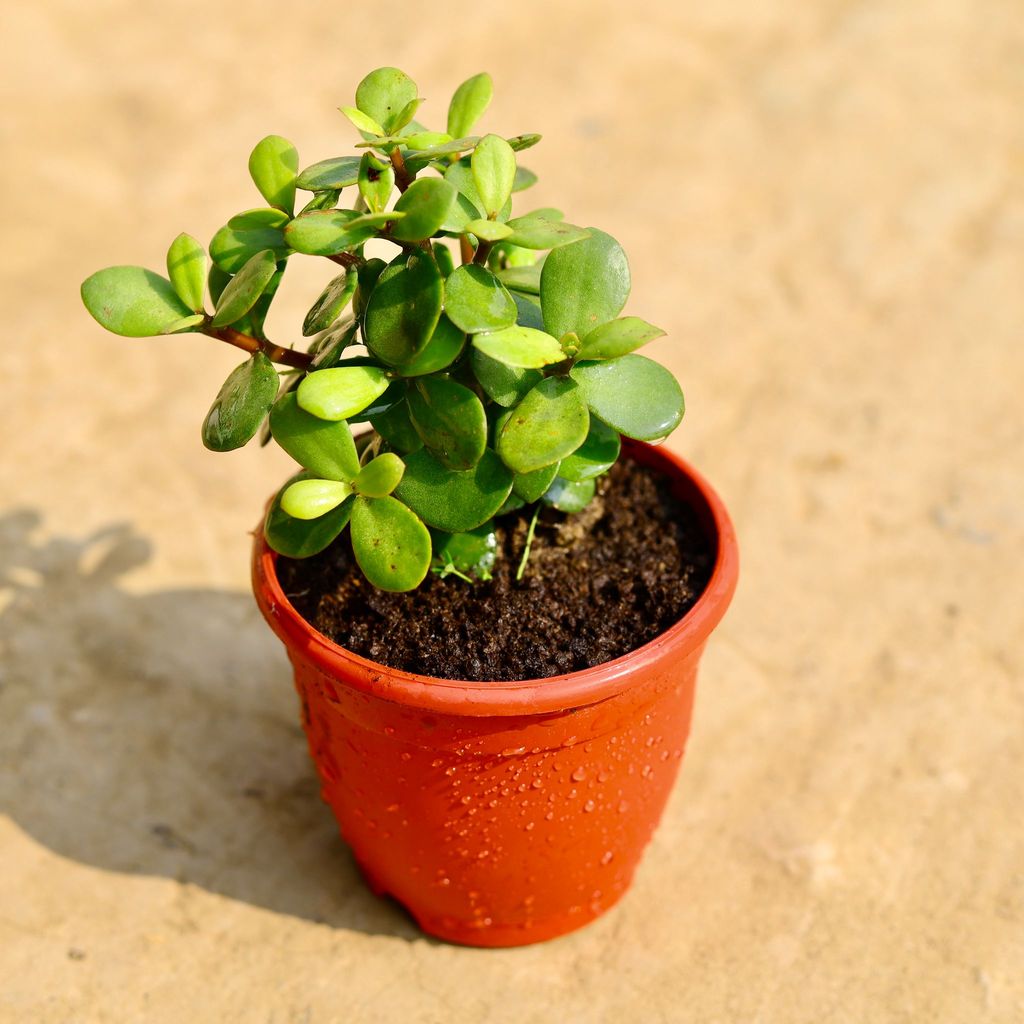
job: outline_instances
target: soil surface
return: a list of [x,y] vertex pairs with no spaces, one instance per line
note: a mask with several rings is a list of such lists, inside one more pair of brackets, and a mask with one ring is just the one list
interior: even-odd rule
[[648,469],[624,458],[600,481],[597,496],[580,514],[569,516],[549,508],[541,513],[523,580],[515,581],[533,507],[502,517],[498,531],[499,555],[491,581],[471,583],[431,573],[418,590],[399,594],[380,592],[367,583],[355,564],[348,531],[320,555],[302,561],[279,558],[278,571],[284,590],[299,612],[322,633],[344,647],[381,664],[434,677],[473,680],[521,680],[541,678],[595,666],[642,646],[681,618],[700,595],[710,575],[715,555],[692,510],[672,494],[667,482]]

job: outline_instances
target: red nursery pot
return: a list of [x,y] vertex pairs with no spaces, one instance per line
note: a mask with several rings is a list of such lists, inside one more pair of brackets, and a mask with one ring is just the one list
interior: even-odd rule
[[276,557],[257,532],[252,578],[259,608],[287,648],[301,701],[304,727],[328,803],[373,890],[399,899],[428,933],[450,941],[477,946],[512,946],[545,940],[579,928],[607,910],[625,893],[662,813],[679,768],[689,730],[697,668],[707,638],[725,612],[737,584],[738,558],[734,531],[722,502],[701,476],[671,451],[630,443],[627,456],[669,477],[678,496],[692,505],[717,550],[712,577],[698,601],[682,619],[642,648],[596,667],[564,675],[521,682],[470,682],[429,678],[385,667],[343,649],[314,630],[287,601],[274,570]]

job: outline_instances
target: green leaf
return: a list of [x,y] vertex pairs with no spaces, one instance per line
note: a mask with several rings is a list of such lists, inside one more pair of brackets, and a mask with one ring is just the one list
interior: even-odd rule
[[313,198],[307,203],[303,207],[300,213],[305,213],[334,208],[337,204],[341,193],[341,189],[326,189],[318,192],[315,192]]
[[290,391],[278,399],[271,410],[270,423],[273,438],[291,457],[317,477],[338,480],[351,481],[359,473],[360,465],[349,425],[344,421],[329,422],[307,413],[299,407],[296,394]]
[[459,267],[452,272],[445,284],[445,312],[452,321],[465,332],[473,334],[485,331],[493,331],[514,325],[517,313],[516,306],[510,294],[491,272],[482,266],[467,264]]
[[207,267],[206,253],[200,243],[193,236],[183,232],[172,242],[167,254],[167,266],[169,279],[181,301],[192,311],[199,313],[203,312]]
[[353,297],[353,313],[357,318],[361,318],[365,312],[366,304],[369,296],[372,292],[379,278],[388,265],[380,258],[371,258],[357,267],[357,274],[358,282],[356,291]]
[[514,325],[501,330],[475,335],[473,342],[475,348],[491,358],[509,366],[530,369],[537,369],[562,362],[566,357],[557,340],[544,332],[531,328]]
[[358,276],[355,267],[350,267],[344,272],[331,280],[305,316],[302,329],[303,336],[308,337],[326,329],[334,323],[353,295],[358,281]]
[[278,260],[284,259],[290,252],[282,228],[265,226],[257,216],[249,218],[232,218],[237,226],[227,225],[216,233],[209,246],[210,257],[221,270],[229,274],[237,274],[247,261],[258,253],[270,249]]
[[535,184],[538,180],[537,174],[523,167],[517,167],[513,187],[513,192],[517,192],[525,190]]
[[450,366],[462,352],[465,342],[465,335],[447,316],[442,315],[433,334],[425,347],[409,361],[395,366],[395,371],[403,377],[412,377],[435,373]]
[[597,327],[583,338],[579,355],[583,359],[606,360],[630,353],[648,342],[665,334],[663,330],[635,316],[629,316],[616,319]]
[[351,226],[351,222],[362,218],[353,210],[326,210],[303,214],[291,221],[285,230],[284,237],[291,248],[300,253],[311,255],[333,255],[363,243],[378,232],[373,223]]
[[543,330],[543,322],[540,304],[531,297],[527,297],[524,293],[514,292],[513,296],[517,309],[517,322],[520,326],[532,328],[538,330]]
[[208,449],[219,452],[234,450],[243,446],[255,435],[277,396],[279,377],[270,360],[262,352],[254,355],[232,371],[221,388],[203,423],[201,440]]
[[323,420],[336,421],[349,419],[366,408],[388,388],[389,380],[384,370],[374,366],[355,366],[349,365],[320,370],[307,375],[297,390],[299,408]]
[[483,240],[491,242],[499,241],[512,235],[513,231],[505,223],[483,219],[474,219],[467,222],[464,226],[463,231],[474,235]]
[[270,207],[259,207],[244,211],[231,217],[227,226],[239,230],[245,230],[261,228],[282,228],[286,226],[290,219],[289,215],[281,210]]
[[337,365],[347,347],[357,340],[358,324],[355,320],[347,320],[337,323],[324,333],[317,340],[317,346],[314,358],[310,368],[314,370],[326,369]]
[[412,126],[413,119],[419,107],[423,103],[423,98],[414,98],[408,102],[394,118],[389,126],[389,130],[394,133],[399,133],[408,126]]
[[348,106],[338,108],[358,130],[368,135],[378,137],[387,135],[381,125],[373,118],[356,108]]
[[251,310],[276,272],[277,262],[273,251],[266,250],[251,257],[225,288],[218,302],[212,321],[213,327],[222,327],[236,322]]
[[191,309],[182,302],[170,281],[155,273],[140,267],[118,266],[98,271],[85,280],[81,287],[81,297],[88,311],[100,325],[116,334],[131,337],[158,336],[168,326],[192,313]]
[[[404,404],[407,389],[404,381],[398,380],[392,380],[386,390],[359,413],[352,416],[352,422],[366,422],[371,418],[387,411],[397,404]],[[366,357],[356,356],[341,363],[341,367],[350,366],[365,366],[374,364]]]
[[488,397],[499,405],[506,407],[514,406],[518,402],[535,386],[544,378],[541,371],[510,367],[493,359],[475,347],[470,352],[471,367],[478,382]]
[[405,466],[401,458],[394,453],[386,452],[376,457],[363,467],[353,482],[353,486],[356,492],[366,497],[384,497],[392,493],[400,481],[404,472]]
[[281,499],[288,487],[298,481],[310,478],[310,474],[303,472],[295,476],[280,490],[269,508],[264,524],[264,535],[269,546],[281,555],[293,558],[306,558],[321,552],[341,533],[349,521],[355,499],[349,499],[333,510],[317,519],[306,521],[293,518],[281,509]]
[[617,241],[605,233],[591,228],[589,238],[554,249],[546,259],[541,277],[541,301],[545,324],[549,332],[558,338],[571,331],[583,338],[596,327],[618,316],[630,292],[630,273],[626,255]]
[[442,578],[452,573],[462,575],[471,573],[479,579],[485,581],[490,580],[497,556],[498,543],[493,520],[489,520],[473,530],[461,533],[449,533],[437,530],[432,538],[434,551],[432,566]]
[[466,136],[486,110],[490,103],[493,91],[493,84],[490,74],[483,72],[473,76],[462,83],[455,92],[450,104],[447,117],[447,133],[454,138]]
[[383,211],[389,200],[395,185],[395,175],[393,166],[390,161],[382,160],[368,151],[362,157],[359,170],[358,189],[369,210],[376,213]]
[[513,475],[492,450],[487,449],[478,463],[470,470],[454,471],[447,468],[426,450],[422,449],[405,456],[406,470],[395,494],[419,515],[428,525],[453,533],[465,532],[476,528],[489,519],[501,508],[511,491]]
[[297,481],[286,488],[281,496],[280,505],[282,511],[293,518],[304,520],[316,519],[334,509],[353,493],[353,487],[346,482],[311,478]]
[[231,275],[219,267],[216,263],[211,263],[208,274],[208,287],[211,300],[215,306],[223,292],[224,289],[231,280]]
[[359,84],[356,91],[356,105],[359,111],[373,120],[383,131],[365,128],[357,123],[362,130],[375,130],[376,134],[389,133],[403,126],[412,118],[415,107],[402,124],[399,116],[404,112],[408,105],[417,99],[417,86],[411,78],[399,69],[391,67],[383,67],[370,72]]
[[456,199],[457,189],[445,179],[432,177],[415,180],[395,204],[395,211],[406,214],[404,218],[393,226],[391,236],[401,241],[422,241],[439,231]]
[[618,432],[632,438],[649,441],[665,437],[680,423],[684,412],[684,399],[679,385],[671,373],[661,365],[643,356],[630,354],[601,362],[583,362],[576,365],[570,375],[579,384],[583,397],[593,414]]
[[351,533],[353,548],[357,563],[370,583],[381,590],[396,592],[412,590],[421,583],[429,568],[431,556],[431,543],[429,531],[413,511],[396,498],[388,496],[379,498],[357,497],[352,516]]
[[455,200],[449,210],[439,230],[453,234],[462,234],[469,223],[479,218],[479,212],[462,192],[458,192]]
[[248,165],[251,176],[258,190],[269,204],[282,210],[289,215],[293,214],[298,166],[298,152],[288,140],[276,135],[270,135],[261,140],[255,147],[250,155]]
[[407,258],[400,257],[381,274],[367,302],[364,321],[364,333],[369,350],[384,362],[394,366],[407,363],[424,348],[432,336],[440,318],[443,299],[443,284],[439,269],[431,255],[415,253]]
[[539,250],[552,249],[588,238],[587,230],[559,220],[548,220],[537,217],[526,217],[511,219],[506,226],[510,229],[509,242],[526,249]]
[[580,388],[570,378],[550,377],[535,386],[514,409],[498,436],[495,447],[502,460],[517,473],[529,473],[566,457],[582,444],[588,434],[589,416]]
[[581,446],[560,463],[559,475],[572,482],[577,482],[598,477],[608,470],[618,459],[620,452],[620,441],[618,433],[593,415],[590,420],[588,435]]
[[411,422],[407,402],[402,401],[383,412],[370,417],[369,421],[374,430],[399,452],[409,453],[422,448],[422,442]]
[[497,272],[497,277],[509,289],[527,294],[540,295],[541,283],[542,265],[533,264],[525,266],[512,266]]
[[541,141],[542,136],[537,133],[526,133],[507,139],[509,146],[516,152],[531,148]]
[[462,148],[472,148],[463,145],[466,140],[453,140],[449,134],[440,132],[425,131],[405,136],[404,143],[407,148],[418,154],[428,153],[435,156],[438,149],[443,150],[455,141],[459,144],[451,152],[460,152]]
[[476,145],[471,158],[471,166],[474,182],[482,203],[483,212],[491,216],[496,216],[502,209],[510,198],[515,178],[516,160],[511,145],[498,135],[487,135]]
[[448,469],[468,470],[478,462],[485,449],[487,437],[486,417],[482,403],[473,391],[454,381],[440,377],[426,377],[418,380],[407,396],[412,423],[427,449]]
[[436,261],[443,277],[446,279],[446,289],[448,286],[447,278],[455,271],[455,265],[451,249],[443,242],[434,242],[431,247]]
[[206,319],[205,313],[198,313],[177,320],[169,324],[162,330],[161,334],[167,335],[192,331],[196,327],[204,323]]
[[298,187],[308,191],[319,192],[327,190],[339,190],[357,183],[358,181],[361,158],[356,156],[345,156],[331,158],[318,162],[308,167],[299,174],[296,183]]
[[556,462],[527,474],[518,473],[514,476],[513,485],[513,493],[526,503],[533,503],[540,499],[547,491],[559,473],[560,462]]
[[587,506],[594,496],[597,484],[593,478],[577,482],[570,481],[557,476],[551,486],[543,496],[544,503],[550,505],[567,514],[575,514],[581,511]]

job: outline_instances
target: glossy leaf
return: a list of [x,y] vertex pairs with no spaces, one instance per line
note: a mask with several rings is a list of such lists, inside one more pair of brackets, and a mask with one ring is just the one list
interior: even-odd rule
[[375,119],[354,107],[348,106],[341,106],[340,110],[359,131],[371,136],[378,137],[387,135],[384,129]]
[[[407,148],[415,153],[423,154],[428,153],[436,154],[437,150],[442,150],[454,141],[448,133],[425,131],[405,136],[404,143]],[[457,140],[458,144],[452,152],[458,152],[464,140]]]
[[514,218],[505,225],[511,230],[508,238],[511,243],[524,248],[535,250],[551,249],[588,238],[588,231],[560,220],[548,220],[537,217]]
[[541,300],[545,324],[549,332],[558,338],[571,331],[583,338],[596,327],[617,317],[625,303],[630,291],[630,273],[626,256],[618,242],[609,235],[596,229],[590,229],[590,237],[555,249],[547,256],[541,276]]
[[505,223],[483,219],[473,219],[464,224],[463,231],[474,235],[480,239],[491,242],[499,241],[512,235],[513,231]]
[[256,353],[231,372],[219,392],[204,421],[202,428],[202,439],[205,446],[212,451],[223,452],[240,448],[255,435],[275,400],[279,385],[279,377],[270,360],[261,353]]
[[392,120],[389,125],[389,130],[394,133],[404,134],[403,130],[412,124],[415,115],[419,107],[424,102],[422,98],[417,97],[409,101]]
[[207,261],[205,251],[200,243],[188,233],[182,233],[172,242],[167,254],[167,266],[169,279],[180,300],[193,312],[200,313],[204,308],[204,298],[207,273]]
[[630,353],[648,342],[665,334],[663,330],[635,316],[627,316],[610,321],[594,329],[582,339],[579,358],[600,360],[614,358]]
[[192,311],[179,297],[169,280],[141,267],[119,266],[98,271],[85,280],[81,287],[81,297],[88,311],[100,325],[116,334],[131,337],[158,336],[168,326],[190,315]]
[[[392,380],[385,391],[375,399],[359,413],[352,417],[352,422],[365,422],[374,417],[389,410],[397,404],[404,403],[407,390],[404,380]],[[340,366],[374,365],[367,357],[356,357],[341,362]]]
[[543,330],[543,320],[540,305],[535,299],[518,292],[512,293],[517,309],[517,322],[520,326],[532,328],[538,330]]
[[498,542],[493,520],[489,520],[473,530],[461,533],[451,533],[436,531],[432,539],[434,552],[432,564],[442,578],[454,572],[461,575],[470,574],[484,581],[491,579],[497,556]]
[[457,193],[456,198],[439,230],[453,234],[462,234],[465,230],[467,225],[474,220],[479,218],[479,212],[461,191]]
[[308,473],[299,473],[281,489],[269,508],[264,524],[264,535],[269,546],[281,555],[293,558],[307,558],[324,550],[342,531],[348,523],[351,516],[354,500],[350,498],[335,509],[316,519],[306,521],[293,518],[281,509],[281,499],[286,490],[297,481],[310,478]]
[[406,454],[422,448],[422,442],[410,419],[407,402],[402,401],[387,410],[371,417],[369,421],[374,430],[399,452]]
[[429,531],[412,510],[396,498],[388,496],[376,498],[356,497],[351,522],[351,539],[356,560],[370,584],[382,590],[396,592],[412,590],[421,583],[429,568],[431,556],[431,541]]
[[349,419],[365,409],[388,388],[389,380],[384,370],[374,366],[360,366],[346,365],[317,371],[307,375],[297,390],[299,408],[323,420],[336,421]]
[[496,135],[487,135],[476,145],[471,158],[471,169],[478,194],[481,200],[483,212],[491,216],[497,215],[510,198],[515,178],[516,164],[515,154],[507,141]]
[[289,215],[283,211],[272,207],[259,207],[244,211],[231,217],[228,222],[228,227],[241,230],[261,228],[282,228],[286,226],[290,219]]
[[517,167],[513,185],[513,192],[523,191],[535,184],[538,180],[537,174],[523,167]]
[[205,314],[201,313],[197,313],[172,322],[166,326],[161,332],[161,334],[168,335],[178,333],[190,332],[205,322],[206,318]]
[[404,462],[397,454],[386,452],[376,457],[364,466],[353,482],[353,486],[357,493],[367,497],[383,497],[392,493],[400,481],[405,469]]
[[537,369],[562,362],[566,357],[557,340],[544,332],[526,327],[515,325],[502,330],[475,335],[473,342],[475,348],[491,358],[508,366],[529,369]]
[[448,279],[455,269],[454,259],[450,248],[442,242],[434,242],[432,245],[432,250],[439,269],[442,275],[446,280],[446,290],[449,284]]
[[618,433],[595,416],[591,416],[588,435],[580,447],[561,461],[559,475],[570,481],[577,482],[597,477],[608,470],[618,459],[620,452],[620,441]]
[[516,152],[531,148],[541,141],[542,136],[537,133],[526,133],[507,139],[509,146]]
[[356,156],[342,156],[320,161],[304,169],[299,175],[296,183],[298,187],[308,191],[319,192],[327,190],[339,190],[357,183],[361,159]]
[[505,502],[511,491],[513,475],[492,450],[487,449],[475,467],[465,471],[454,471],[447,468],[424,448],[405,457],[406,471],[395,493],[429,525],[454,534],[474,529],[491,518]]
[[371,212],[380,212],[384,210],[389,200],[395,185],[395,175],[393,166],[390,161],[382,160],[371,153],[365,153],[361,160],[359,172],[358,187],[360,194]]
[[349,425],[346,421],[328,422],[300,409],[295,392],[289,392],[278,399],[270,413],[270,426],[275,441],[298,463],[317,477],[338,480],[350,481],[360,472],[359,460]]
[[560,462],[555,462],[550,465],[526,474],[517,473],[514,477],[513,484],[513,493],[526,503],[533,503],[540,499],[551,486],[559,472]]
[[473,76],[462,83],[456,90],[450,103],[447,118],[447,133],[454,138],[459,138],[467,135],[490,104],[493,92],[493,84],[490,74],[483,72]]
[[512,367],[493,359],[474,347],[471,351],[470,360],[474,375],[484,391],[494,402],[504,407],[511,407],[521,400],[531,389],[543,379],[543,374],[538,370],[525,369]]
[[542,265],[534,264],[525,266],[512,266],[497,272],[497,277],[507,288],[527,294],[540,295],[541,283]]
[[408,395],[409,412],[414,427],[428,450],[447,468],[457,470],[468,470],[478,462],[486,446],[487,434],[486,417],[482,403],[473,391],[454,381],[440,377],[427,377],[418,380]]
[[593,499],[596,489],[595,479],[588,479],[578,482],[570,481],[559,476],[553,482],[551,486],[543,496],[544,503],[554,507],[567,514],[575,514],[581,512]]
[[412,183],[395,204],[395,210],[406,215],[391,228],[391,236],[402,241],[420,241],[428,238],[439,231],[456,199],[457,191],[454,185],[442,178],[420,178]]
[[[486,212],[484,202],[478,190],[471,164],[472,157],[465,157],[448,166],[444,173],[445,179],[451,182],[459,191],[463,198],[463,209],[468,215],[469,220],[482,218]],[[508,219],[511,208],[510,196],[497,215],[496,220],[502,222]]]
[[447,279],[445,286],[445,313],[452,321],[465,332],[473,334],[485,331],[492,331],[513,325],[516,321],[517,309],[511,295],[491,272],[482,266],[468,264],[456,268]]
[[237,274],[249,259],[265,250],[271,250],[279,261],[290,253],[282,228],[268,226],[256,216],[248,220],[233,218],[237,226],[226,225],[216,233],[209,246],[210,257],[220,269],[229,274]]
[[401,127],[412,118],[415,108],[402,123],[399,116],[417,99],[417,86],[411,78],[399,69],[391,67],[382,67],[370,72],[359,84],[356,91],[356,107],[385,130],[376,134],[388,133]]
[[684,400],[679,384],[666,368],[642,355],[630,354],[606,361],[578,363],[571,372],[571,376],[579,385],[584,398],[593,414],[618,432],[632,438],[649,441],[665,437],[680,423],[684,412]]
[[[450,157],[471,151],[479,141],[478,137],[473,136],[461,138],[448,139],[447,134],[433,133],[422,133],[406,139],[406,143],[411,151],[406,161],[408,166],[410,161],[421,164],[442,157]],[[439,139],[428,146],[427,142],[431,139]]]
[[517,473],[529,473],[565,458],[583,443],[588,433],[589,415],[580,389],[575,382],[567,378],[551,377],[540,382],[515,406],[511,415],[499,433],[495,447],[502,460]]
[[297,481],[288,486],[281,495],[280,506],[283,512],[295,519],[308,520],[316,519],[334,509],[353,493],[353,487],[347,482],[312,478]]
[[351,227],[351,223],[359,218],[359,214],[349,210],[328,210],[303,214],[291,221],[283,233],[289,246],[297,252],[310,255],[333,255],[363,243],[377,233],[377,228],[372,224],[365,223]]
[[254,148],[249,158],[248,166],[252,179],[263,197],[271,206],[276,207],[291,215],[294,209],[298,163],[298,154],[294,146],[281,136],[271,135],[261,140]]
[[465,335],[447,316],[442,315],[427,345],[409,361],[395,366],[395,371],[403,377],[412,377],[435,373],[449,367],[461,353],[465,343]]
[[270,250],[266,250],[251,257],[225,288],[218,302],[212,321],[213,327],[222,327],[235,323],[253,307],[276,272],[277,262],[274,253]]
[[334,208],[337,204],[341,193],[341,189],[326,189],[315,193],[313,197],[302,209],[299,213],[305,213]]
[[440,318],[443,299],[443,285],[441,275],[431,255],[415,253],[405,261],[392,263],[380,276],[368,300],[365,313],[364,331],[367,344],[372,353],[386,363],[396,365],[408,362],[424,348],[432,336]]
[[207,281],[208,288],[211,300],[215,306],[219,300],[224,289],[231,280],[231,275],[225,271],[215,263],[211,263],[208,274]]
[[353,266],[330,281],[303,319],[302,335],[308,337],[325,330],[333,324],[346,306],[354,293],[358,280],[357,271]]
[[357,340],[358,328],[358,322],[347,319],[335,324],[319,338],[313,361],[310,368],[316,370],[331,368],[338,363],[346,349]]

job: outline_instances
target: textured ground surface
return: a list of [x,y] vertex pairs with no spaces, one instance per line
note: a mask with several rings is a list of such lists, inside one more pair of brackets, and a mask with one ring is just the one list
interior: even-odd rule
[[[5,345],[0,532],[0,1020],[36,1022],[547,1022],[1010,1022],[1024,1020],[1024,730],[1021,575],[1024,528],[1021,390],[1024,368],[1024,16],[1012,0],[761,0],[484,4],[352,5],[41,0],[5,11],[0,50]],[[745,571],[733,610],[708,651],[687,767],[629,899],[587,931],[539,948],[483,953],[425,941],[395,908],[368,895],[316,794],[283,657],[246,593],[247,529],[285,461],[263,452],[215,457],[198,446],[198,421],[234,357],[202,340],[128,342],[104,335],[78,308],[77,283],[97,265],[161,261],[166,244],[182,228],[207,239],[227,213],[256,202],[244,174],[247,148],[270,129],[292,137],[308,157],[331,155],[349,135],[337,114],[364,70],[387,61],[410,69],[436,112],[461,78],[488,65],[499,86],[490,125],[548,135],[529,162],[543,177],[535,198],[616,233],[633,256],[634,310],[670,330],[657,350],[683,378],[690,414],[673,441],[719,485],[739,525]],[[315,271],[292,282],[272,323],[295,322],[320,283]]]

